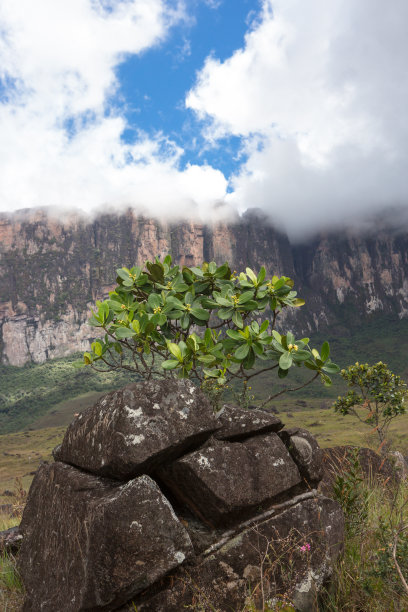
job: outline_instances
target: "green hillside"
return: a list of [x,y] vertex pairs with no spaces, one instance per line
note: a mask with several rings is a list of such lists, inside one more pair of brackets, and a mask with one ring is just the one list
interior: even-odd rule
[[[66,425],[71,419],[73,414],[92,404],[101,393],[118,388],[136,379],[134,375],[125,371],[102,374],[87,368],[77,370],[72,366],[78,355],[66,358],[51,360],[41,364],[29,364],[21,368],[0,365],[0,432],[4,434],[30,428]],[[348,337],[330,337],[330,333],[313,335],[312,345],[318,347],[327,338],[330,342],[332,359],[343,368],[356,361],[373,363],[380,360],[386,362],[393,371],[407,379],[408,375],[408,320],[392,320],[384,318],[374,318],[362,328],[351,330]],[[281,396],[281,401],[277,401],[277,406],[284,399],[285,404],[301,399],[319,399],[329,406],[331,400],[344,390],[343,382],[339,376],[334,376],[332,388],[327,388],[317,382],[295,394]],[[284,387],[274,373],[268,372],[253,378],[250,384],[254,405],[271,395]],[[299,386],[310,377],[310,372],[293,368],[284,383],[288,387]],[[230,401],[234,399],[233,390],[226,390],[225,400]]]

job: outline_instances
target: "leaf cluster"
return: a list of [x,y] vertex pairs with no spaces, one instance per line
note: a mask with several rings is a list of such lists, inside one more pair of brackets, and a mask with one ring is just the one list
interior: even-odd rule
[[[214,262],[192,267],[173,266],[169,255],[162,261],[146,262],[144,267],[121,268],[117,270],[117,286],[106,301],[97,302],[89,322],[92,326],[105,330],[105,336],[92,343],[92,350],[84,354],[84,364],[111,369],[126,368],[142,374],[146,378],[156,375],[186,377],[193,376],[201,382],[205,379],[215,379],[221,386],[233,378],[247,379],[263,371],[276,369],[280,378],[285,378],[291,367],[305,367],[313,371],[313,379],[320,376],[325,385],[331,384],[330,375],[338,372],[339,368],[330,360],[330,349],[327,341],[322,345],[320,353],[309,345],[309,338],[296,339],[291,331],[282,335],[275,329],[278,316],[284,309],[303,306],[304,302],[293,288],[294,281],[286,276],[266,278],[266,269],[262,266],[258,273],[249,268],[239,274],[233,273],[227,262],[219,266]],[[251,371],[262,362],[267,366],[255,373]]]

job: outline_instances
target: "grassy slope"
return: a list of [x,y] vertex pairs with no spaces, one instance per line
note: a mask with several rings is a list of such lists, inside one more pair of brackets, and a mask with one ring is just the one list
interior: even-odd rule
[[[58,443],[75,412],[79,412],[95,402],[101,393],[122,386],[131,380],[129,374],[121,373],[101,375],[89,370],[75,370],[72,365],[75,357],[51,361],[40,365],[31,365],[24,368],[0,367],[0,430],[2,434],[0,438],[0,503],[9,503],[11,499],[1,495],[5,489],[12,489],[14,476],[22,476],[24,485],[28,485],[32,477],[29,472],[34,471],[41,460],[50,460],[51,449]],[[285,394],[272,402],[287,426],[298,425],[310,429],[324,446],[353,443],[376,447],[377,442],[369,427],[365,428],[350,417],[344,417],[334,414],[330,407],[333,398],[344,390],[340,376],[335,378],[333,387],[328,389],[317,382],[295,394]],[[349,338],[331,338],[332,358],[343,367],[358,360],[373,362],[383,360],[397,373],[408,378],[408,321],[389,321],[377,318],[360,330],[355,330]],[[255,404],[280,388],[274,373],[265,373],[251,380],[250,389]],[[391,436],[396,447],[408,455],[408,414],[391,427]],[[304,380],[303,370],[292,370],[289,385],[296,386]],[[313,346],[319,346],[325,337],[314,336]],[[225,401],[233,400],[233,393],[228,389]]]
[[[74,413],[93,403],[100,393],[120,387],[135,379],[131,374],[124,372],[100,374],[88,369],[75,369],[72,364],[78,356],[52,360],[42,364],[30,364],[22,368],[4,366],[0,366],[0,433],[16,432],[29,427],[41,427],[66,425]],[[330,338],[330,334],[323,335],[317,334],[312,339],[312,345],[318,347],[327,337],[330,341],[333,361],[344,367],[356,361],[368,361],[372,363],[381,360],[386,362],[393,371],[408,378],[408,320],[392,321],[378,317],[367,324],[363,328],[351,331],[351,335],[346,338]],[[282,388],[282,382],[277,380],[276,373],[272,372],[255,377],[251,382],[255,403]],[[302,390],[299,395],[306,398],[320,398],[327,401],[343,391],[341,377],[334,377],[333,387],[328,389],[317,383]],[[310,375],[309,371],[292,368],[290,375],[283,384],[290,387],[302,384]]]
[[[87,368],[77,369],[73,367],[73,363],[78,359],[79,355],[75,355],[70,357],[52,360],[46,362],[42,364],[29,364],[21,368],[0,365],[0,432],[5,433],[19,431],[29,426],[40,417],[47,414],[51,416],[56,406],[61,403],[87,394],[104,392],[123,386],[133,379],[127,372],[98,373]],[[91,395],[88,404],[93,402],[95,396]]]

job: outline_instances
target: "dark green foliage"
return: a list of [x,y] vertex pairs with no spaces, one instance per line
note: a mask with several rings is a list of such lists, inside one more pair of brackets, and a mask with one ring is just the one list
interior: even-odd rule
[[[245,273],[231,273],[228,263],[219,266],[213,261],[192,268],[172,266],[171,256],[167,256],[162,264],[158,258],[154,262],[146,262],[145,267],[122,268],[117,270],[117,287],[104,302],[97,302],[97,308],[91,316],[90,324],[105,331],[105,336],[92,344],[92,352],[84,353],[84,363],[102,371],[125,368],[149,379],[152,375],[192,377],[201,382],[212,377],[220,386],[234,379],[245,381],[263,372],[275,370],[279,378],[284,379],[292,366],[305,367],[313,372],[313,376],[306,384],[319,377],[326,386],[331,384],[330,375],[339,372],[339,367],[331,361],[329,343],[324,341],[320,353],[309,345],[309,338],[296,339],[292,331],[282,335],[275,328],[278,316],[285,308],[302,306],[304,302],[293,289],[294,281],[286,276],[267,278],[264,266],[256,273],[247,267]],[[252,371],[261,362],[268,366]]]

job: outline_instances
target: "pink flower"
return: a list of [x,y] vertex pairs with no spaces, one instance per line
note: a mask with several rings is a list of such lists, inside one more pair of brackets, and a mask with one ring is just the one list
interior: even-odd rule
[[310,551],[311,549],[311,547],[309,543],[305,543],[304,545],[300,547],[300,550],[303,552]]

